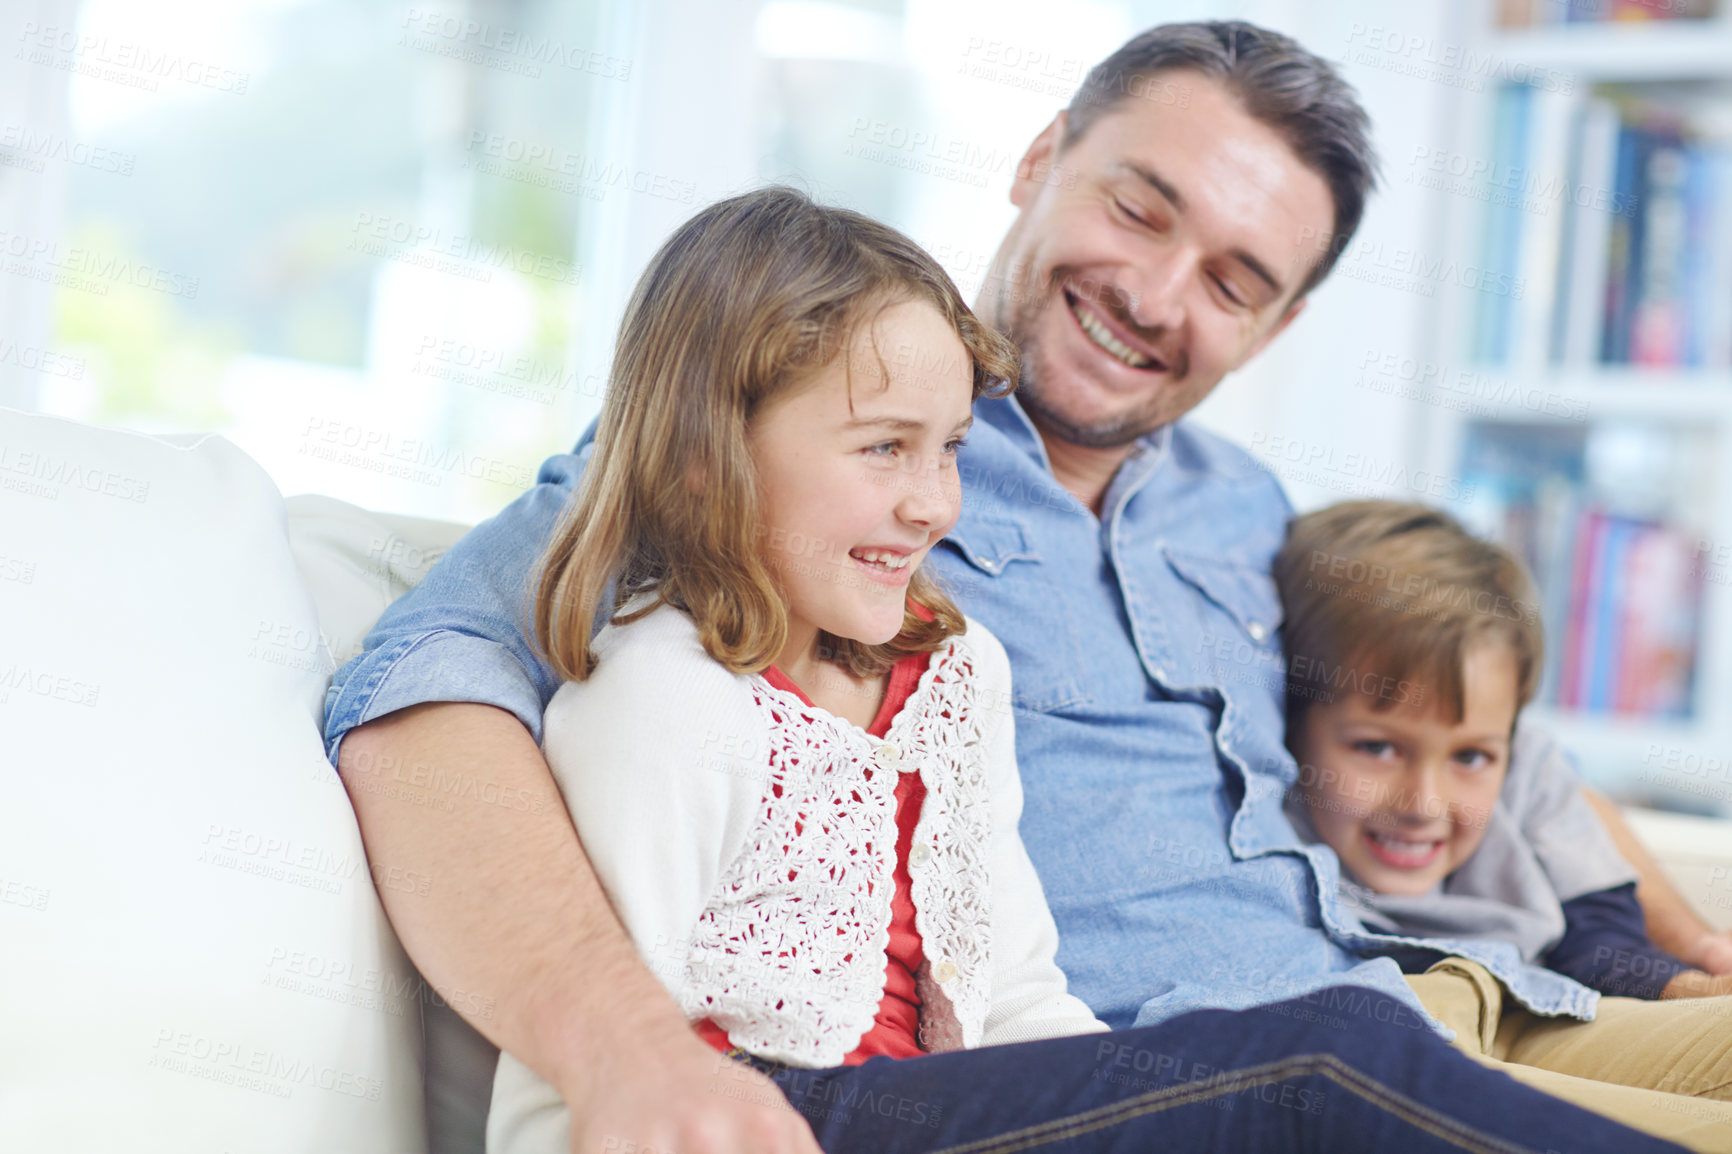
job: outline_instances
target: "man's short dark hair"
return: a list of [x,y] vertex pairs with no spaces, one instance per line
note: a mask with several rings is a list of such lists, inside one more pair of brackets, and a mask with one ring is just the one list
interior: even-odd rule
[[1354,91],[1328,62],[1284,35],[1241,21],[1209,21],[1156,26],[1132,38],[1089,72],[1070,102],[1062,148],[1068,148],[1097,120],[1137,96],[1165,103],[1166,90],[1149,84],[1156,73],[1185,69],[1222,82],[1251,116],[1278,132],[1302,163],[1325,178],[1335,204],[1332,236],[1317,238],[1318,260],[1294,296],[1302,296],[1323,280],[1358,227],[1367,198],[1377,179],[1377,159],[1370,138],[1370,122]]

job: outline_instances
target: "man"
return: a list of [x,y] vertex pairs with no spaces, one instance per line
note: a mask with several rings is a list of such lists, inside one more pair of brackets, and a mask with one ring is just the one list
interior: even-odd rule
[[[1021,830],[1061,929],[1061,962],[1076,992],[1110,1025],[1153,1024],[1192,1008],[1252,1006],[1353,984],[1382,994],[1377,1004],[1330,1007],[1350,1031],[1400,1023],[1424,1035],[1426,1014],[1394,961],[1359,956],[1379,941],[1336,907],[1337,862],[1326,850],[1301,848],[1280,808],[1296,770],[1282,746],[1279,608],[1267,570],[1290,510],[1275,481],[1240,451],[1176,421],[1290,324],[1357,226],[1374,171],[1364,113],[1328,66],[1286,39],[1240,23],[1168,26],[1136,38],[1092,72],[1072,103],[1031,145],[1011,194],[1020,212],[996,257],[979,309],[1022,347],[1024,373],[1015,399],[983,402],[963,465],[964,515],[931,562],[965,609],[995,632],[1011,655],[1025,807]],[[535,488],[452,550],[422,587],[392,608],[331,688],[327,740],[355,803],[370,857],[436,875],[426,897],[381,893],[404,946],[435,986],[484,991],[499,1009],[476,1025],[560,1090],[572,1112],[574,1150],[811,1151],[810,1138],[767,1085],[757,1101],[715,1095],[714,1060],[638,960],[592,877],[536,745],[542,707],[556,686],[521,634],[528,571],[581,470],[588,437],[575,454],[548,461]],[[395,762],[491,782],[516,805],[461,804],[453,812],[403,805],[367,788],[367,775]],[[1582,1008],[1581,995],[1564,987],[1526,992],[1555,1012]],[[1183,85],[1184,101],[1145,99],[1161,85]]]

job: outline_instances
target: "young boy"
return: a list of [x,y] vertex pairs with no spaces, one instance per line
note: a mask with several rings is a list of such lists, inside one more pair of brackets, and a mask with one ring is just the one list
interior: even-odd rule
[[1513,943],[1527,965],[1549,968],[1602,993],[1646,999],[1728,992],[1649,942],[1635,891],[1636,874],[1624,864],[1584,798],[1561,748],[1516,718],[1536,693],[1544,644],[1533,586],[1522,565],[1507,551],[1471,536],[1449,516],[1420,505],[1360,500],[1295,518],[1274,569],[1285,611],[1284,637],[1288,662],[1288,744],[1301,768],[1287,810],[1302,838],[1327,843],[1341,860],[1343,896],[1369,928],[1414,937]]

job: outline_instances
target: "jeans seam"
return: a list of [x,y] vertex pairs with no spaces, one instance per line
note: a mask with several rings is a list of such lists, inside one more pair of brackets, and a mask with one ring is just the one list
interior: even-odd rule
[[1277,1062],[1243,1069],[1224,1079],[1211,1078],[1205,1087],[1177,1086],[957,1146],[946,1147],[935,1154],[1008,1154],[1066,1140],[1178,1106],[1188,1105],[1296,1075],[1320,1075],[1436,1137],[1475,1154],[1533,1154],[1531,1149],[1482,1132],[1382,1084],[1330,1054],[1297,1055]]

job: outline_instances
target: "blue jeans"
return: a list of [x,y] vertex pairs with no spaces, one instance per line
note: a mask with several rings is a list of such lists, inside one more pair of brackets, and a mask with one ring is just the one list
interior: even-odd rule
[[1427,1027],[1318,1013],[1310,1002],[1297,1000],[1246,1011],[1195,1011],[1150,1027],[893,1060],[878,1057],[856,1066],[807,1071],[734,1054],[768,1074],[809,1123],[826,1154],[950,1151],[955,1154],[1041,1150],[1217,1154],[1233,1151],[1423,1154],[1434,1151],[1473,1151],[1485,1154],[1635,1154],[1682,1149],[1528,1088],[1461,1055]]

